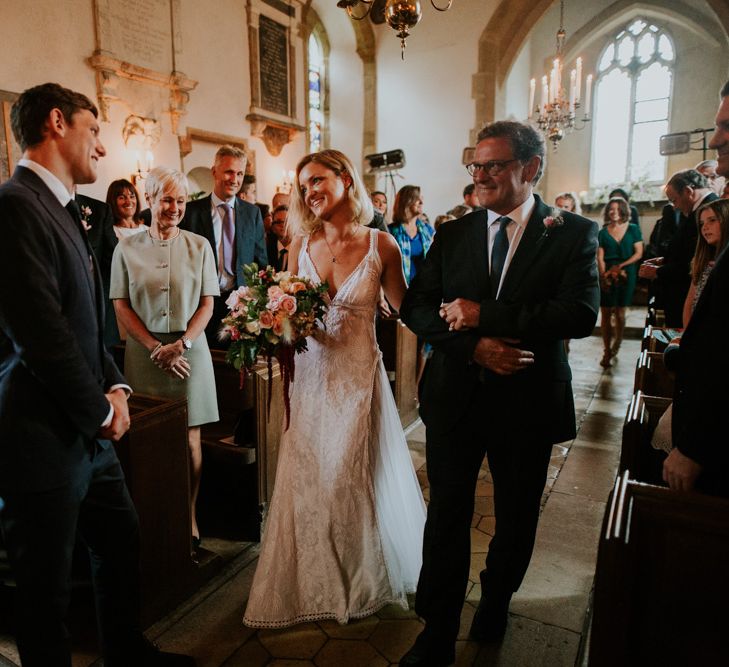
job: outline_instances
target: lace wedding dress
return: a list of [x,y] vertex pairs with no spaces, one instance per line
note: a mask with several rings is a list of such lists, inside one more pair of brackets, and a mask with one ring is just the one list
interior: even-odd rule
[[[296,381],[292,384],[290,429],[282,436],[275,487],[256,571],[243,622],[250,627],[279,628],[302,622],[332,618],[341,623],[371,614],[391,602],[407,607],[406,592],[414,592],[420,568],[425,507],[376,341],[374,324],[382,267],[377,247],[377,230],[370,230],[369,252],[330,301],[325,328],[308,341],[308,351],[296,357]],[[299,274],[321,282],[309,254],[307,237],[299,255]]]

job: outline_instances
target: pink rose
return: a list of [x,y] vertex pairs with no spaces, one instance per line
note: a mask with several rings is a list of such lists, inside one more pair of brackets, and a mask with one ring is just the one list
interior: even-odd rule
[[278,286],[272,286],[268,288],[267,295],[269,300],[279,299],[285,295],[284,291]]
[[242,286],[237,289],[237,293],[241,299],[246,300],[251,300],[252,297],[250,288],[246,286]]
[[297,307],[297,303],[295,297],[288,295],[284,295],[280,300],[280,305],[281,311],[290,316],[291,315],[296,312]]
[[278,311],[280,306],[280,299],[278,298],[273,298],[275,299],[270,299],[266,305],[266,307],[269,311],[274,312]]
[[263,310],[259,316],[259,324],[262,329],[270,329],[273,325],[274,321],[274,317],[271,312],[267,310]]

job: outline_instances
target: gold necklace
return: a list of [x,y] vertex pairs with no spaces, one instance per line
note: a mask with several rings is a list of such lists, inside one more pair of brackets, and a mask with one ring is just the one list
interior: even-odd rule
[[[326,245],[332,257],[332,263],[337,263],[337,259],[326,237],[325,231],[322,227],[322,234]],[[357,232],[357,226],[354,226],[353,230],[348,239],[344,240],[341,242],[343,246],[342,251],[349,242],[353,239]]]

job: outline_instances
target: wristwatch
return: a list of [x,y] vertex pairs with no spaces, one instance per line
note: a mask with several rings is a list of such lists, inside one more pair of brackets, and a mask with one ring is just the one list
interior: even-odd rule
[[192,341],[183,335],[180,339],[183,345],[183,346],[186,350],[190,350],[192,346]]

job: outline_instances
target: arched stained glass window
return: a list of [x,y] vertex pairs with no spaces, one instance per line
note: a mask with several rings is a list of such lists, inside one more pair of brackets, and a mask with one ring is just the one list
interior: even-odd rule
[[322,47],[313,31],[308,40],[308,104],[309,116],[308,128],[309,152],[321,151],[324,120],[323,101],[324,88],[323,84],[324,70],[324,59]]
[[594,187],[619,184],[642,179],[652,182],[662,182],[665,178],[666,160],[659,152],[659,136],[668,133],[670,103],[675,59],[675,50],[671,39],[661,27],[639,18],[634,20],[613,36],[598,59],[596,91],[593,107],[594,111],[593,144],[590,184]]

